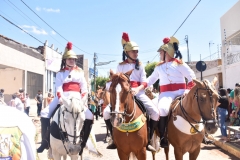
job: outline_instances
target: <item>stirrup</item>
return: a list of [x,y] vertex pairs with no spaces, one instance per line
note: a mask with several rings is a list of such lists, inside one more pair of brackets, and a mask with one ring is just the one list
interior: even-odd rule
[[163,137],[160,141],[160,146],[161,148],[165,148],[169,147],[168,142],[169,141],[164,138]]

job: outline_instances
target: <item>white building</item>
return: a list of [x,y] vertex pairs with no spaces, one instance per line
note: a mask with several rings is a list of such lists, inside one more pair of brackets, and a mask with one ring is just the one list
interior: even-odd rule
[[39,90],[44,91],[43,85],[44,73],[45,71],[43,54],[43,47],[33,48],[35,47],[30,47],[3,36],[1,34],[0,37],[0,88],[3,88],[5,91],[5,102],[9,102],[13,93],[16,93],[20,88],[24,88],[26,92],[30,94],[30,98],[34,98],[38,91]]
[[228,88],[234,88],[236,83],[240,81],[240,19],[240,1],[239,1],[220,18],[221,29],[222,51],[222,60],[223,66],[222,64],[223,76],[223,87]]

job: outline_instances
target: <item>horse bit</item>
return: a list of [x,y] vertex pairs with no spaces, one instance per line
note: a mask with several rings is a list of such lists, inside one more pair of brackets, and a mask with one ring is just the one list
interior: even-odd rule
[[[185,118],[188,122],[195,130],[195,132],[196,130],[199,134],[200,132],[195,126],[190,123],[187,117],[188,117],[193,121],[198,124],[200,123],[203,123],[204,125],[208,123],[215,123],[217,122],[214,111],[213,101],[213,97],[211,91],[211,90],[206,84],[204,81],[202,81],[205,86],[205,88],[197,88],[194,94],[194,96],[197,100],[198,107],[200,112],[200,114],[203,120],[202,122],[201,121],[199,122],[194,119],[190,116],[188,114],[184,108],[183,107],[182,103],[182,99],[181,97],[180,103],[180,107],[183,114]],[[211,120],[207,120],[205,119],[202,111],[200,107],[199,100],[198,91],[201,90],[206,90],[210,98],[211,108],[211,114],[212,118]]]
[[[76,139],[80,137],[81,136],[81,132],[80,135],[76,136],[76,130],[77,132],[76,126],[76,122],[78,118],[80,112],[77,112],[77,115],[75,119],[74,117],[74,113],[73,111],[69,111],[64,105],[64,109],[66,109],[62,111],[63,119],[63,124],[65,132],[62,129],[61,123],[60,121],[61,107],[59,108],[58,115],[58,121],[60,133],[60,137],[65,149],[68,155],[69,152],[68,152],[64,143],[65,142],[69,142],[71,143],[68,138],[68,136],[72,137],[73,139],[73,141],[72,141],[75,146],[76,144]],[[72,135],[68,134],[65,126],[64,115],[65,112],[71,113],[73,118],[74,118],[74,135]],[[83,110],[82,108],[81,113]],[[71,99],[70,99],[71,101],[73,100]]]
[[[133,120],[136,113],[136,103],[134,97],[133,95],[132,97],[134,101],[134,108],[132,112],[133,113],[127,114],[127,110],[129,105],[128,102],[126,106],[125,104],[124,111],[125,112],[111,111],[110,114],[119,114],[123,115],[124,119],[123,117],[123,124],[125,121],[125,116],[130,117],[132,117],[129,121],[128,123],[131,123]],[[128,75],[124,73],[123,75],[127,77],[128,79],[128,84],[130,81],[130,79]],[[127,95],[132,92],[131,86],[130,88],[127,92]]]

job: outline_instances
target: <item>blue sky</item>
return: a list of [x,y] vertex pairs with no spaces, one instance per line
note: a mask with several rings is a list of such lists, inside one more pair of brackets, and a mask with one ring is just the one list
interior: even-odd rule
[[[199,0],[170,0],[166,1],[158,0],[120,0],[122,1],[104,0],[100,1],[96,0],[73,0],[69,1],[65,0],[22,0],[59,33],[79,48],[85,51],[84,52],[74,47],[73,50],[78,54],[84,54],[85,58],[89,60],[89,66],[93,68],[93,53],[96,52],[98,57],[97,62],[104,62],[112,60],[117,61],[106,65],[98,67],[99,75],[106,76],[110,68],[114,70],[122,58],[122,51],[121,40],[122,32],[128,32],[131,40],[137,42],[140,48],[139,53],[139,59],[145,64],[148,62],[158,61],[157,50],[162,43],[162,38],[172,36],[177,29]],[[183,55],[185,61],[187,61],[187,48],[184,39],[188,34],[189,42],[189,51],[191,56],[191,60],[195,61],[200,59],[200,53],[202,58],[209,56],[209,41],[213,42],[210,48],[212,54],[217,52],[217,44],[221,44],[220,17],[230,9],[238,0],[202,0],[197,7],[176,34],[175,37],[179,39],[180,43],[180,49]],[[23,28],[43,42],[48,39],[48,45],[54,44],[55,48],[59,48],[63,52],[67,41],[57,34],[28,9],[20,0],[1,0],[0,5],[0,14],[7,18],[17,25]],[[0,34],[29,46],[37,47],[43,45],[10,24],[0,17]],[[11,3],[18,7],[21,11],[14,7]]]

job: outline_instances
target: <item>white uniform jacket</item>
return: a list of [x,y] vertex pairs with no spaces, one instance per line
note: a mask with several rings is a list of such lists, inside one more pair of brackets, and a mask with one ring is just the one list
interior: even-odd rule
[[[159,79],[160,81],[159,80],[160,91],[162,92],[175,91],[181,89],[190,89],[194,86],[193,79],[196,79],[196,77],[192,69],[185,63],[173,58],[171,61],[167,62],[160,62],[156,67],[153,72],[148,78],[148,86],[152,85],[153,84]],[[186,77],[188,81],[188,85],[186,87],[185,77]]]
[[86,79],[85,81],[84,73],[82,69],[76,66],[76,67],[73,68],[73,70],[68,70],[70,69],[66,68],[57,73],[56,78],[56,84],[55,82],[56,87],[57,95],[59,98],[63,95],[67,97],[69,96],[69,93],[75,92],[77,92],[73,94],[79,94],[79,96],[80,96],[80,91],[83,97],[85,95],[88,93]]
[[137,64],[133,63],[129,63],[126,59],[125,61],[120,63],[117,67],[116,73],[121,73],[119,72],[125,73],[133,69],[131,76],[130,74],[130,79],[131,87],[134,88],[140,86],[141,84],[145,86],[143,87],[146,88],[147,86],[146,73],[143,65],[139,65],[139,70],[135,69],[135,65]]
[[[81,68],[80,68],[76,66],[71,70],[70,70],[67,68],[64,69],[58,72],[56,76],[56,81],[55,85],[56,87],[57,95],[50,104],[46,108],[41,111],[41,117],[47,118],[51,118],[50,117],[55,109],[59,102],[59,98],[62,96],[67,97],[67,99],[70,95],[80,99],[88,95],[87,84],[84,75],[84,73]],[[89,111],[86,106],[84,110],[85,112],[86,119],[92,119],[93,117],[90,111]]]

